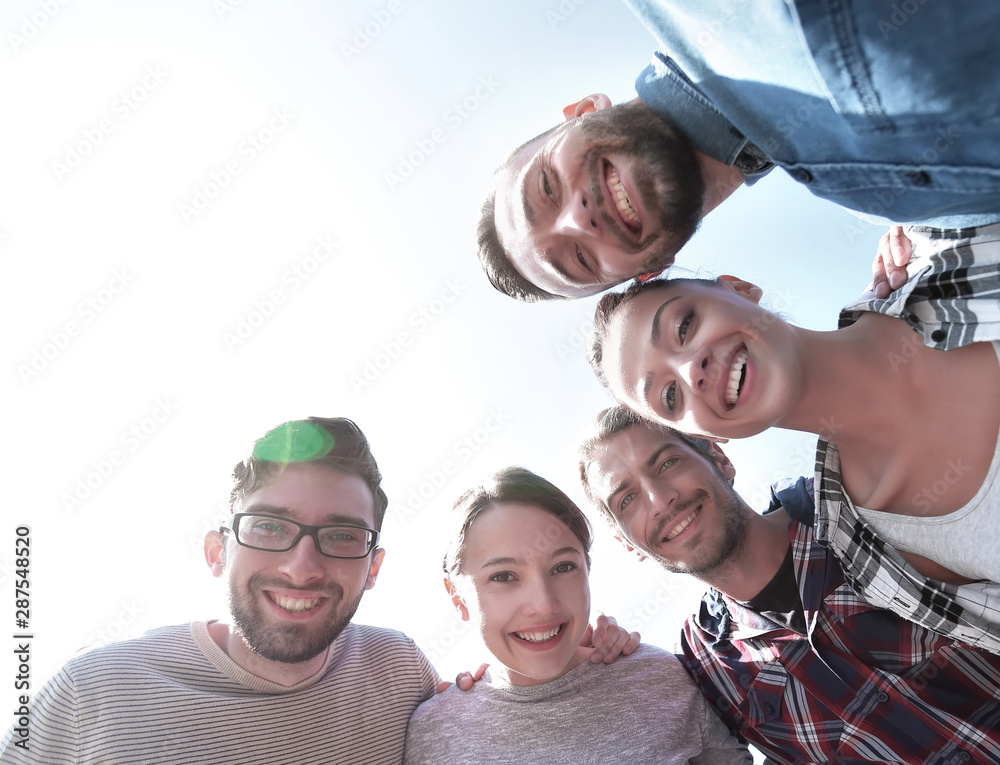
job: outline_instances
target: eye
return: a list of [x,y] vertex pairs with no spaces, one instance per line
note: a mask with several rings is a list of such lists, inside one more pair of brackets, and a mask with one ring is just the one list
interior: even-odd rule
[[685,339],[691,322],[693,318],[693,310],[688,310],[681,319],[677,327],[677,335],[680,343],[683,343]]
[[632,502],[635,496],[632,492],[622,497],[618,505],[618,509],[619,515],[623,515],[625,511]]
[[514,581],[514,576],[512,572],[506,571],[501,571],[493,574],[489,577],[489,581],[501,583],[508,583]]
[[554,200],[554,193],[549,182],[548,175],[545,171],[542,171],[542,176],[543,190],[546,196],[550,199]]
[[678,457],[668,457],[660,466],[660,471],[666,470],[674,465],[679,459]]
[[567,561],[557,564],[553,569],[553,573],[568,573],[572,571],[578,569],[575,563]]
[[676,383],[671,383],[665,387],[661,395],[662,403],[665,410],[669,413],[673,413],[675,408],[676,388]]

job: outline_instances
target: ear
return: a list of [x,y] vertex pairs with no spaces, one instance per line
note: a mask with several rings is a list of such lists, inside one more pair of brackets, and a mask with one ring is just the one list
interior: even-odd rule
[[719,284],[730,288],[755,303],[759,303],[762,297],[763,292],[761,288],[747,281],[743,280],[731,275],[720,275],[716,280]]
[[586,114],[602,110],[608,108],[613,104],[607,95],[600,93],[589,95],[579,101],[562,108],[564,118],[568,121]]
[[376,582],[377,577],[384,558],[385,552],[383,548],[379,547],[374,550],[373,556],[366,582],[365,589],[369,590],[373,588]]
[[646,560],[646,555],[636,548],[625,538],[619,535],[614,535],[614,538],[624,547],[626,551],[636,556],[639,562]]
[[724,453],[718,443],[713,441],[710,447],[710,455],[719,467],[726,479],[731,480],[734,478],[736,473],[735,468],[729,459]]
[[463,621],[469,621],[470,617],[468,608],[456,585],[450,578],[446,576],[443,581],[446,589],[454,605],[460,614]]
[[226,541],[224,534],[217,530],[212,530],[206,533],[204,544],[204,554],[206,562],[210,569],[213,576],[221,578],[224,568]]

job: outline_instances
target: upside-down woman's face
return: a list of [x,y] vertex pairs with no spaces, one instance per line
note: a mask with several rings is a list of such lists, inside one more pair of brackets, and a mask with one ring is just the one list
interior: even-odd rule
[[617,310],[610,324],[604,347],[602,367],[614,397],[640,413],[689,434],[720,438],[738,438],[753,435],[777,424],[798,395],[799,365],[789,324],[759,306],[760,289],[748,283],[725,276],[717,282],[679,280],[675,283],[642,292]]

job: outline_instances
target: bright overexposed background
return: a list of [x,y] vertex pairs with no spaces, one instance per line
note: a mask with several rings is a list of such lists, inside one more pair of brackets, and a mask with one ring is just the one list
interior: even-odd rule
[[[3,289],[2,435],[5,477],[0,565],[8,628],[14,631],[14,527],[29,525],[33,690],[78,650],[162,625],[222,615],[222,589],[202,561],[201,538],[225,519],[229,472],[255,438],[281,421],[309,415],[349,415],[368,434],[383,471],[391,506],[382,533],[388,555],[376,588],[365,596],[356,620],[401,629],[414,638],[446,677],[479,663],[483,651],[452,609],[441,585],[442,522],[453,499],[479,476],[512,463],[530,467],[585,502],[576,478],[573,446],[587,419],[610,402],[586,365],[582,348],[595,300],[525,307],[492,291],[475,260],[473,230],[490,173],[511,147],[555,123],[563,105],[598,90],[625,101],[656,43],[623,4],[609,0],[514,0],[505,3],[174,0],[147,2],[9,0],[0,12],[0,92],[0,255]],[[879,231],[811,195],[778,171],[711,214],[678,263],[706,274],[733,273],[762,285],[773,309],[805,327],[832,329],[838,307],[864,289]],[[634,562],[612,543],[595,517],[594,604],[651,642],[669,648],[702,589],[697,583]],[[726,448],[738,469],[737,490],[761,509],[772,479],[812,471],[812,438],[773,432]]]

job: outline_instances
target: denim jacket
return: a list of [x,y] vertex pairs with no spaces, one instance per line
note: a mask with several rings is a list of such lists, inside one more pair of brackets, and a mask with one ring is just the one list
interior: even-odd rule
[[635,82],[641,100],[675,122],[705,155],[740,168],[750,185],[778,164],[816,195],[858,212],[873,222],[915,222],[938,227],[966,227],[1000,220],[1000,49],[1000,4],[992,0],[969,0],[958,5],[927,0],[872,0],[845,2],[826,0],[734,0],[713,3],[703,0],[626,0],[663,46]]

